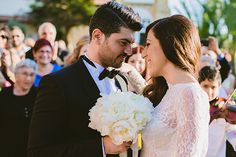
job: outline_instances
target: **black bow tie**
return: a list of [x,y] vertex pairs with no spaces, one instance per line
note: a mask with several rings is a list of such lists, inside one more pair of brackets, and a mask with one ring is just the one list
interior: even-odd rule
[[[98,78],[100,79],[98,80],[102,80],[107,77],[112,79],[113,78],[119,73],[119,71],[114,69],[110,71],[105,68],[100,74]],[[95,64],[91,61],[84,55],[81,56],[83,60],[84,60],[92,66],[96,68]]]
[[100,74],[98,78],[100,79],[98,80],[102,80],[106,77],[110,78],[111,79],[115,77],[119,72],[119,71],[114,69],[110,71],[105,68]]

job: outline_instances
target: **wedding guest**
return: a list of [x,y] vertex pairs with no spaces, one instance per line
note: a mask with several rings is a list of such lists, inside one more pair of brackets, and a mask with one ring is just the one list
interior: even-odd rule
[[61,69],[61,68],[59,65],[51,63],[53,54],[53,49],[50,43],[50,42],[45,39],[40,39],[38,40],[37,40],[33,48],[33,54],[35,59],[38,66],[38,71],[36,75],[35,81],[34,82],[34,86],[38,87],[40,82],[41,78],[46,75],[57,71]]
[[1,107],[0,114],[0,124],[1,128],[0,131],[0,153],[2,157],[27,157],[27,152],[28,130],[29,126],[34,102],[36,94],[36,89],[32,86],[34,81],[35,75],[37,70],[37,66],[35,62],[31,60],[27,59],[26,60],[19,62],[16,66],[14,74],[16,80],[14,86],[8,87],[3,88],[0,94],[0,109]]
[[73,53],[72,53],[65,58],[65,66],[71,65],[72,64],[79,60],[79,58],[80,56],[85,54],[87,50],[89,42],[89,36],[85,35],[87,36],[82,36],[78,41],[76,44],[76,48],[74,49]]
[[[28,47],[32,48],[35,44],[35,40],[33,38],[29,37],[27,37],[24,41],[24,42]],[[33,57],[33,56],[32,55],[32,57]]]
[[18,63],[20,60],[20,58],[16,55],[10,51],[11,45],[10,35],[10,31],[8,27],[6,25],[2,25],[1,27],[0,25],[0,50],[1,56],[0,60],[1,63],[0,68],[3,78],[3,80],[6,80],[4,84],[4,86],[9,86],[13,85],[15,81],[14,74],[14,70],[16,63]]
[[136,44],[132,44],[135,45],[132,48],[132,54],[128,56],[125,58],[125,62],[131,65],[145,78],[146,66],[145,60],[146,59],[142,58],[142,53],[144,49],[144,47],[140,45]]
[[16,63],[15,62],[13,67],[13,62],[11,52],[6,49],[3,49],[3,51],[0,59],[1,61],[1,71],[3,75],[7,82],[6,81],[5,86],[10,86],[14,84],[15,80],[14,70],[15,66]]
[[5,87],[6,80],[2,72],[2,60],[1,62],[2,58],[2,52],[3,54],[2,49],[0,49],[0,90],[1,92],[1,88]]
[[22,30],[20,30],[22,29],[16,26],[13,26],[12,30],[11,28],[12,44],[13,46],[10,51],[16,55],[19,56],[20,60],[24,60],[25,58],[25,53],[31,48],[25,45],[24,40],[25,36]]
[[169,17],[163,18],[155,21],[148,26],[146,30],[147,37],[145,50],[142,56],[146,59],[149,73],[149,75],[155,79],[154,84],[147,87],[144,92],[145,96],[149,97],[152,102],[157,105],[154,110],[153,118],[144,130],[143,135],[143,147],[141,157],[205,157],[207,151],[208,135],[209,113],[208,96],[201,88],[198,82],[194,77],[194,75],[199,58],[201,45],[197,29],[189,19],[181,15],[174,15]]
[[57,54],[62,62],[62,65],[64,65],[64,61],[66,57],[67,57],[69,53],[67,48],[66,43],[64,40],[60,40],[56,41],[58,42],[58,52],[57,53],[59,54]]
[[[69,54],[67,53],[69,52],[65,51],[64,52],[59,54],[58,52],[59,48],[58,41],[56,41],[56,35],[57,33],[55,25],[49,22],[45,22],[41,24],[38,29],[38,33],[39,39],[45,39],[49,41],[53,49],[53,54],[52,61],[53,61],[59,65],[62,65],[63,63],[64,57]],[[34,59],[33,56],[33,52],[31,48],[26,54],[26,58]]]
[[0,48],[9,49],[10,49],[11,45],[10,36],[10,32],[9,28],[5,25],[1,25],[0,28]]
[[200,58],[199,67],[198,71],[204,67],[205,66],[217,66],[220,68],[219,64],[218,66],[217,64],[217,57],[215,53],[211,50],[210,51],[207,47],[203,46],[205,47],[201,47],[201,54]]
[[[236,149],[236,125],[233,125],[229,123],[225,120],[225,116],[224,113],[219,112],[218,116],[214,119],[211,122],[209,126],[209,140],[208,149],[206,157],[226,157],[226,140],[230,142],[234,149],[235,151]],[[210,101],[214,100],[215,98],[219,96],[220,87],[221,83],[221,79],[220,72],[216,67],[212,66],[204,66],[199,72],[199,76],[198,80],[203,90],[208,94],[209,100]]]
[[91,18],[89,26],[90,42],[85,55],[81,56],[77,62],[55,73],[43,77],[39,87],[39,92],[37,96],[32,117],[29,136],[28,157],[60,157],[69,156],[74,157],[78,156],[91,157],[113,156],[118,157],[118,154],[127,150],[130,146],[131,142],[125,142],[120,145],[113,144],[111,138],[107,136],[102,137],[100,133],[88,127],[89,122],[89,118],[88,114],[90,109],[94,106],[101,93],[108,94],[113,91],[123,90],[127,90],[127,86],[121,86],[121,81],[125,82],[124,78],[120,75],[115,75],[118,71],[108,71],[107,67],[119,68],[127,55],[131,55],[131,46],[134,41],[134,32],[140,30],[142,26],[140,17],[132,9],[114,1],[109,1],[99,7]]
[[204,47],[206,53],[205,54],[209,55],[215,62],[216,65],[219,65],[220,69],[219,69],[220,71],[222,82],[227,78],[231,69],[229,62],[227,61],[224,54],[219,47],[218,41],[215,37],[211,36],[210,35],[206,41],[206,43]]

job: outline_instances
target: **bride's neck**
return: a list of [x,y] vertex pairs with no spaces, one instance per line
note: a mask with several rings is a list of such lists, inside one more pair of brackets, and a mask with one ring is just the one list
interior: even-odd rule
[[163,75],[167,82],[171,84],[183,83],[196,82],[197,82],[193,75],[190,72],[184,71],[181,69],[175,66],[170,66]]

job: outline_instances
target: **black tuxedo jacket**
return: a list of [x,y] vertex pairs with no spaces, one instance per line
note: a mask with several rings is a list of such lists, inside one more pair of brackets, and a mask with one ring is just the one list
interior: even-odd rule
[[[100,133],[88,127],[89,121],[88,111],[95,105],[97,99],[100,97],[98,88],[83,62],[81,57],[78,62],[55,73],[45,76],[41,81],[33,112],[29,133],[28,150],[28,157],[98,157],[102,157],[102,145]],[[119,156],[117,155],[106,155],[109,156]]]

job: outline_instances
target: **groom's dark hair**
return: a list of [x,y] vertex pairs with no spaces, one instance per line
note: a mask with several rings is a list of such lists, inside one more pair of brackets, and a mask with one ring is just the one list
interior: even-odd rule
[[138,31],[142,28],[141,19],[139,15],[133,11],[133,9],[116,2],[112,1],[109,2],[104,4],[99,7],[91,18],[89,26],[89,30],[90,38],[91,38],[93,30],[95,29],[99,29],[104,33],[106,37],[108,37],[113,33],[117,33],[120,31],[120,27],[123,27],[128,28],[134,31]]

